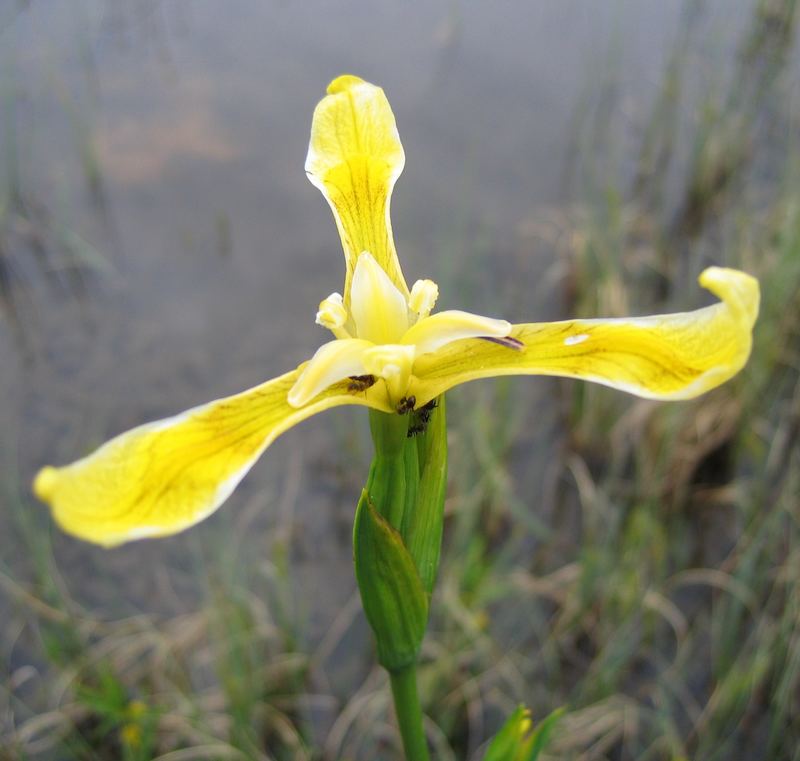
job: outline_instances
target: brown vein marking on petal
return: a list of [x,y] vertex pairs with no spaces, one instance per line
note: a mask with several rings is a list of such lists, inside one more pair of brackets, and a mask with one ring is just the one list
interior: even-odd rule
[[494,343],[499,345],[516,351],[521,351],[524,347],[524,343],[518,339],[510,336],[504,337],[499,337],[481,336],[479,339]]

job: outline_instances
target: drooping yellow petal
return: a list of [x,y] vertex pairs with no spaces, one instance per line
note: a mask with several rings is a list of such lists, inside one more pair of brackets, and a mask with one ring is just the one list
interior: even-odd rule
[[417,358],[410,393],[416,397],[417,405],[423,404],[454,386],[474,379],[503,375],[527,374],[572,377],[597,382],[647,398],[660,399],[688,399],[699,395],[725,382],[743,367],[750,353],[753,326],[758,313],[759,283],[752,277],[736,270],[712,267],[702,273],[699,281],[721,299],[720,303],[691,312],[626,319],[575,320],[551,323],[515,325],[509,335],[522,345],[517,349],[478,339],[470,339],[449,344],[435,352]]
[[65,467],[44,467],[35,478],[34,491],[39,498],[50,504],[55,520],[65,531],[86,540],[109,547],[140,538],[175,534],[204,519],[220,506],[270,443],[280,434],[315,413],[338,405],[359,404],[389,411],[379,395],[353,394],[344,383],[328,388],[310,404],[298,410],[288,404],[287,395],[299,376],[298,369],[247,391],[201,406],[167,419],[140,426],[107,442],[92,454]]
[[390,198],[395,183],[403,169],[405,158],[392,111],[383,90],[354,76],[346,75],[336,78],[328,87],[328,94],[316,107],[312,121],[311,136],[305,168],[310,180],[324,195],[331,207],[341,238],[346,261],[344,303],[349,309],[351,281],[358,255],[365,251],[370,252],[395,285],[407,297],[408,291],[396,254],[390,219]]

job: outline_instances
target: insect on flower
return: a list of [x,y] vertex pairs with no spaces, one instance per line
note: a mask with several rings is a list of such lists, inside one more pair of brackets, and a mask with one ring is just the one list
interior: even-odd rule
[[751,349],[751,332],[758,313],[759,289],[755,278],[735,270],[710,266],[699,279],[721,301],[691,312],[626,319],[602,319],[518,324],[457,310],[433,312],[439,289],[430,279],[417,280],[409,289],[398,261],[390,222],[390,197],[405,160],[393,113],[382,89],[347,74],[334,80],[314,112],[306,169],[310,181],[322,192],[333,212],[345,255],[345,288],[321,301],[315,320],[334,336],[297,368],[249,390],[134,429],[111,440],[90,455],[64,467],[44,467],[35,478],[34,492],[51,506],[55,520],[65,531],[108,547],[143,537],[171,535],[199,522],[217,509],[275,438],[308,417],[332,407],[357,404],[388,413],[407,414],[425,407],[450,388],[477,379],[502,375],[551,375],[581,378],[652,399],[687,399],[701,394],[731,378],[744,366]]
[[348,385],[348,390],[352,392],[361,392],[365,391],[375,384],[377,380],[374,375],[367,374],[365,375],[360,375],[350,376],[350,382]]
[[395,408],[396,412],[401,415],[407,415],[414,411],[416,404],[416,397],[413,395],[401,398]]
[[425,432],[429,423],[434,410],[438,405],[437,399],[433,399],[417,411],[412,422],[409,426],[407,433],[409,438],[419,435]]

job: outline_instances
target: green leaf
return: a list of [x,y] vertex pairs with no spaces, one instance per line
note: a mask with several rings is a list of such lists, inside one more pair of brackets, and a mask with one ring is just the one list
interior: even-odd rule
[[428,598],[413,560],[403,543],[401,536],[375,509],[366,490],[363,491],[357,508],[354,529],[354,560],[356,576],[365,613],[376,637],[379,662],[390,672],[414,664],[425,632],[428,614]]
[[536,726],[531,736],[531,745],[527,756],[523,761],[537,761],[538,757],[549,741],[551,733],[564,713],[566,709],[560,708],[552,712]]
[[558,709],[554,711],[535,727],[530,717],[530,711],[523,706],[519,706],[509,718],[497,734],[490,745],[483,761],[536,761],[545,747],[555,725],[564,713],[564,709]]

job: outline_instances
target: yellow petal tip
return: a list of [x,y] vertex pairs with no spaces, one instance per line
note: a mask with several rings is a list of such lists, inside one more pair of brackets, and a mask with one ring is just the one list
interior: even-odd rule
[[754,277],[744,272],[735,269],[714,266],[704,269],[698,279],[701,286],[709,290],[723,301],[735,312],[745,316],[751,328],[754,323],[759,312],[760,290],[758,280]]
[[58,478],[58,473],[57,469],[51,466],[46,466],[39,471],[35,477],[33,483],[33,492],[41,501],[49,502],[53,496]]
[[332,95],[345,92],[355,86],[364,83],[364,80],[354,75],[344,74],[331,81],[326,90],[327,94]]

